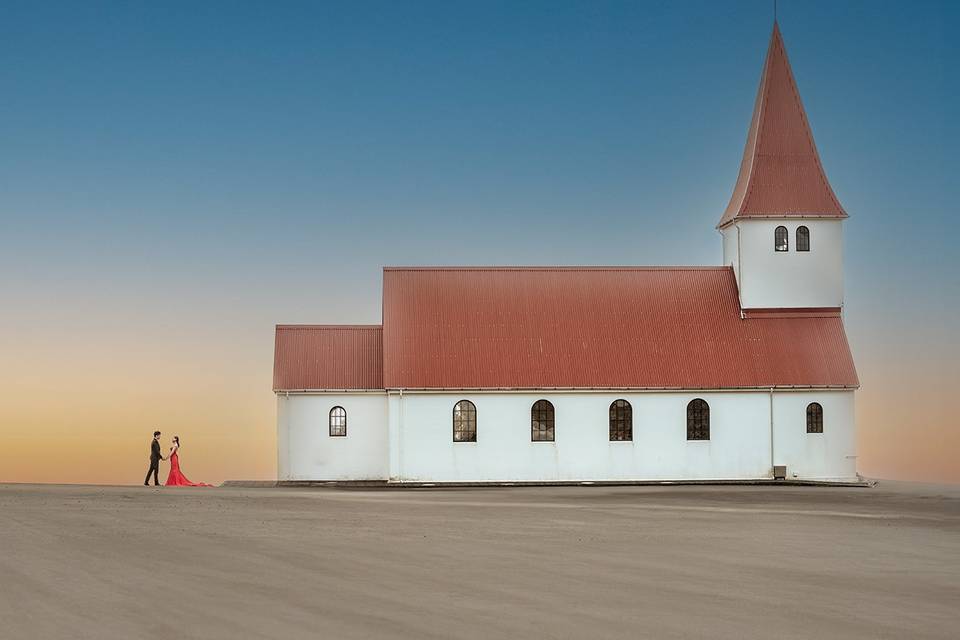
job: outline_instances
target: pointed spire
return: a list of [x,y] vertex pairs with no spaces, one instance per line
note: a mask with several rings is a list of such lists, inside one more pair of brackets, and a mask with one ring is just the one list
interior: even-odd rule
[[847,218],[823,171],[809,124],[794,79],[777,22],[775,21],[762,73],[739,175],[730,202],[717,227],[722,227],[737,219],[764,217]]

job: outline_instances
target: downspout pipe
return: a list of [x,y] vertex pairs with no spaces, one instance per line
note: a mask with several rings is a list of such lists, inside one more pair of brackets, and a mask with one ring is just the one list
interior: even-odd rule
[[404,427],[405,409],[403,393],[403,388],[399,388],[399,412],[397,446],[397,481],[402,481],[403,474],[402,473],[403,460],[402,455],[403,451],[402,447],[402,443],[404,435]]
[[769,392],[769,419],[770,441],[771,479],[776,477],[774,469],[775,465],[774,429],[774,387],[770,387]]
[[736,273],[738,302],[740,303],[740,308],[741,320],[745,317],[743,310],[742,297],[744,273],[742,267],[742,254],[741,231],[740,224],[736,222],[735,226],[737,235],[737,268]]

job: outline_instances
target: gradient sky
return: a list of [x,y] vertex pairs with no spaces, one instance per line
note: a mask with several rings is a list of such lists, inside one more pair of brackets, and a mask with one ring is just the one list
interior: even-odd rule
[[[196,481],[275,476],[275,402],[271,389],[274,323],[379,323],[382,266],[418,264],[720,264],[722,251],[716,225],[736,178],[772,20],[771,0],[736,2],[376,2],[306,3],[4,2],[0,34],[0,481],[139,483],[153,427],[182,436],[184,470]],[[947,403],[960,385],[960,253],[952,230],[959,208],[958,2],[819,2],[779,0],[780,25],[827,174],[846,211],[846,324],[862,383],[857,402],[861,473],[879,477],[960,482],[960,427]]]

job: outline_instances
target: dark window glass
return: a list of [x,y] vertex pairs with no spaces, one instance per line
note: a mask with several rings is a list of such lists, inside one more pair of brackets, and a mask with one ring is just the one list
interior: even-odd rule
[[806,429],[807,433],[823,433],[823,411],[822,406],[818,403],[811,403],[807,406],[806,413]]
[[632,408],[629,402],[621,399],[613,402],[609,408],[609,437],[610,441],[632,441]]
[[798,226],[796,233],[796,250],[805,252],[810,251],[810,236],[809,229],[805,226]]
[[338,406],[331,409],[329,416],[329,436],[346,436],[347,422],[346,412],[344,408]]
[[539,400],[532,405],[531,414],[531,440],[535,442],[541,441],[552,442],[555,440],[555,424],[554,407],[548,400]]
[[788,251],[789,245],[787,228],[783,226],[778,226],[775,230],[775,250],[778,252],[784,252]]
[[710,440],[710,413],[709,406],[706,401],[698,398],[691,401],[687,407],[687,440]]
[[477,414],[475,405],[470,400],[461,400],[455,404],[453,411],[453,438],[454,442],[477,442]]

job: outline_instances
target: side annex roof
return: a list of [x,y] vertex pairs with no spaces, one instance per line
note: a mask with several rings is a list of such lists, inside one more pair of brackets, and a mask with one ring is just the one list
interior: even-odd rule
[[370,390],[383,389],[382,344],[382,329],[380,325],[278,325],[276,329],[273,384],[274,391],[333,390]]

